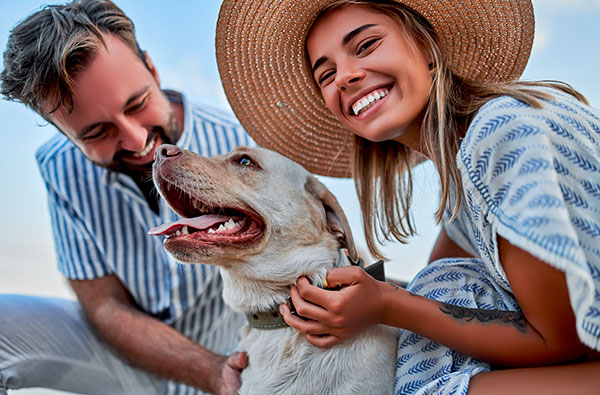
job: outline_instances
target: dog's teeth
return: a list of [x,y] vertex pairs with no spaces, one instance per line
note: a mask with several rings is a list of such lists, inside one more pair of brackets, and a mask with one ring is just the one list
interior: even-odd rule
[[230,218],[224,225],[225,225],[225,228],[230,230],[231,229],[232,229],[239,225],[238,224],[237,222],[233,221],[234,220]]
[[225,226],[222,224],[218,227],[217,232],[222,232],[226,230]]
[[181,235],[181,231],[179,230],[178,229],[175,233],[176,236],[180,236]]
[[213,229],[211,227],[208,231],[209,234],[214,233],[215,233],[217,232]]
[[185,235],[189,234],[189,230],[187,225],[185,226],[183,226],[181,230],[181,233]]

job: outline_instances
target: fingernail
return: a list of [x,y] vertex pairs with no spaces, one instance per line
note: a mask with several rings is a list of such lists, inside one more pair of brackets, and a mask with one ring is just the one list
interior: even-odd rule
[[323,288],[328,288],[328,284],[326,279],[323,279]]

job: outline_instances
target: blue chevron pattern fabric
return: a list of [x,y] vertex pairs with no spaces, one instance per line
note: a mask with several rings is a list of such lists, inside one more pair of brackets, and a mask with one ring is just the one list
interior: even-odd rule
[[[410,331],[401,330],[399,335],[395,385],[395,395],[418,394],[467,394],[469,379],[475,374],[491,370],[490,366],[486,363],[459,353]],[[406,288],[413,293],[443,302],[470,308],[506,310],[518,311],[519,307],[511,293],[498,285],[482,260],[473,258],[447,258],[433,262],[420,272]]]
[[546,89],[555,99],[543,102],[543,109],[533,109],[515,99],[504,97],[490,101],[479,111],[461,145],[457,160],[462,173],[462,182],[466,197],[466,203],[460,219],[446,228],[450,235],[453,227],[459,227],[461,235],[467,235],[470,249],[477,252],[500,285],[511,291],[498,256],[497,239],[498,235],[543,261],[565,272],[572,306],[576,318],[578,334],[582,342],[593,349],[600,350],[600,111],[584,104],[567,94],[554,90]]
[[[583,343],[600,351],[600,112],[559,91],[544,88],[554,99],[543,102],[543,109],[534,109],[510,97],[501,97],[490,101],[482,107],[472,122],[457,154],[457,163],[461,171],[465,200],[455,221],[449,222],[450,210],[445,213],[444,228],[451,239],[478,259],[446,259],[434,262],[421,271],[407,287],[411,292],[444,302],[474,308],[520,310],[499,260],[497,236],[502,237],[545,262],[565,272],[579,337]],[[408,331],[401,331],[399,340],[395,394],[466,394],[471,376],[490,369],[487,364],[456,352]]]

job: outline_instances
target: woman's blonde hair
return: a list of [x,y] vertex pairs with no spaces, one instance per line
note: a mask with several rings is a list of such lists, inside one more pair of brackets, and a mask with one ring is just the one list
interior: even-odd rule
[[[477,111],[490,99],[502,96],[510,96],[534,108],[542,107],[540,99],[551,99],[550,95],[537,89],[539,87],[552,87],[568,93],[587,104],[586,99],[569,85],[554,81],[527,82],[513,81],[496,83],[473,81],[456,76],[447,66],[436,33],[424,17],[407,7],[392,0],[337,0],[324,9],[320,15],[341,7],[352,5],[363,6],[392,17],[404,28],[417,50],[423,51],[431,57],[432,89],[425,109],[421,132],[421,149],[435,165],[440,178],[441,193],[439,205],[434,217],[440,222],[446,207],[451,203],[452,220],[456,217],[463,200],[460,172],[455,162],[460,140]],[[410,212],[412,196],[412,181],[411,168],[425,159],[420,153],[396,141],[372,142],[355,134],[353,148],[353,175],[362,213],[366,241],[371,254],[379,259],[383,257],[377,245],[393,239],[403,242],[416,231]]]

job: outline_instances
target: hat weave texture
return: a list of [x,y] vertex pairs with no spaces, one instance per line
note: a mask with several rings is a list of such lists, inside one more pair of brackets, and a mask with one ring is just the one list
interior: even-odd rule
[[[351,152],[352,132],[344,128],[326,107],[312,79],[304,54],[304,40],[313,22],[323,8],[330,4],[333,0],[224,0],[219,15],[216,34],[216,55],[222,83],[230,105],[243,126],[259,145],[276,151],[298,162],[311,172],[334,177],[351,177]],[[424,16],[433,27],[440,39],[442,49],[451,70],[459,76],[471,80],[496,82],[517,80],[524,70],[531,51],[534,33],[534,15],[531,0],[396,0]]]

